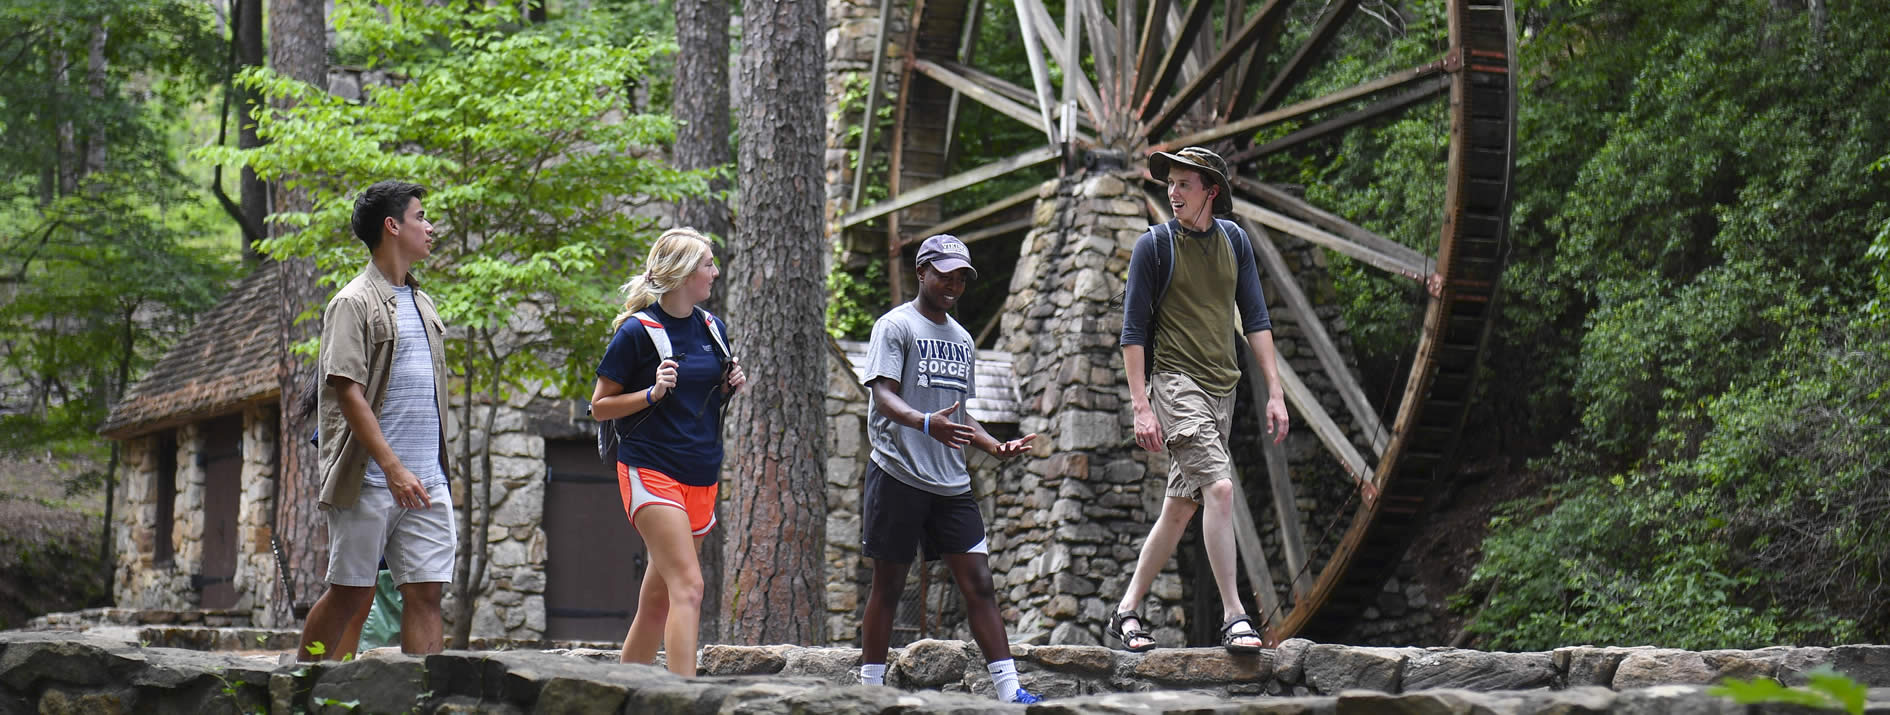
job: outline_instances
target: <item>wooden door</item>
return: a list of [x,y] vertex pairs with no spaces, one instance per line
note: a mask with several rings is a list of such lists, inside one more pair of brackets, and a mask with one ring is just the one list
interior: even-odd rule
[[203,561],[195,584],[199,591],[199,606],[206,609],[234,608],[238,599],[234,578],[237,559],[238,535],[238,511],[241,494],[242,448],[242,419],[239,414],[203,422],[203,440],[199,459],[204,471],[203,516]]
[[593,440],[545,440],[548,482],[543,523],[548,537],[546,605],[547,639],[620,642],[625,636],[636,608],[636,600],[647,558],[643,544],[625,516],[614,466],[600,463]]

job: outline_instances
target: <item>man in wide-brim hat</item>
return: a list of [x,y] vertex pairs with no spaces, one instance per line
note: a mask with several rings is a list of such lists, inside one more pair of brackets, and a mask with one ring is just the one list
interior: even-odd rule
[[1225,163],[1215,152],[1199,147],[1188,147],[1173,153],[1165,152],[1154,152],[1148,158],[1150,175],[1157,181],[1169,183],[1172,168],[1194,169],[1202,181],[1218,188],[1213,197],[1211,207],[1213,214],[1227,214],[1232,212],[1232,192]]
[[1229,346],[1227,330],[1236,324],[1265,376],[1268,392],[1264,423],[1278,443],[1289,428],[1269,320],[1250,242],[1237,223],[1216,219],[1214,214],[1231,212],[1232,200],[1225,161],[1209,149],[1190,147],[1172,153],[1158,152],[1148,156],[1150,176],[1168,184],[1168,198],[1176,219],[1150,228],[1135,243],[1129,269],[1120,342],[1130,389],[1137,445],[1151,452],[1169,451],[1171,457],[1162,510],[1143,545],[1134,573],[1108,627],[1129,651],[1146,651],[1157,645],[1139,611],[1155,577],[1171,556],[1195,511],[1203,511],[1203,539],[1223,604],[1222,645],[1232,653],[1256,652],[1267,645],[1238,598],[1233,517],[1233,473],[1226,443],[1240,374],[1238,356]]

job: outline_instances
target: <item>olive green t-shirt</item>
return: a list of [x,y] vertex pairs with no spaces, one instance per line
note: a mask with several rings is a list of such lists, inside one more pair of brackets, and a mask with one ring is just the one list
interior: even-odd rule
[[1177,372],[1191,377],[1206,392],[1217,397],[1229,394],[1236,388],[1240,375],[1232,340],[1239,331],[1235,305],[1236,264],[1229,241],[1217,222],[1214,228],[1201,234],[1184,229],[1174,232],[1174,269],[1155,317],[1154,372]]

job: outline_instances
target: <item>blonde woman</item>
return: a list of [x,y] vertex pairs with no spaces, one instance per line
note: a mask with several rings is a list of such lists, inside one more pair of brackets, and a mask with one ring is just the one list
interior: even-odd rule
[[[745,374],[726,350],[725,325],[697,305],[707,299],[719,273],[710,242],[692,228],[666,230],[654,243],[640,273],[624,286],[627,298],[613,325],[615,331],[597,371],[591,411],[597,420],[619,419],[618,475],[625,513],[647,546],[649,568],[644,577],[635,615],[621,652],[622,663],[652,663],[660,645],[667,645],[667,668],[684,677],[695,675],[703,583],[697,552],[702,539],[714,525],[718,474],[724,456],[719,429],[723,401],[745,385]],[[662,352],[658,343],[668,342],[668,355]]]

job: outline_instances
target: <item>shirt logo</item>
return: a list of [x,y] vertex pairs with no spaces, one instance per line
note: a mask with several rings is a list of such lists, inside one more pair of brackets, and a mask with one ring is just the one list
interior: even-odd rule
[[916,356],[918,360],[915,371],[917,384],[922,387],[968,392],[971,367],[971,352],[968,344],[953,341],[932,339],[916,339]]

